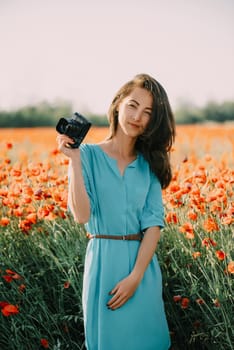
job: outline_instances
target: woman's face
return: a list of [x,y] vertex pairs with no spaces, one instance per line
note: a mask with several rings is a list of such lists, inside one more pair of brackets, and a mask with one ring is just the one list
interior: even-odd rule
[[142,134],[146,128],[150,120],[152,114],[153,98],[150,92],[143,88],[135,87],[130,94],[121,101],[118,107],[118,119],[119,125],[125,134],[131,137],[136,138]]

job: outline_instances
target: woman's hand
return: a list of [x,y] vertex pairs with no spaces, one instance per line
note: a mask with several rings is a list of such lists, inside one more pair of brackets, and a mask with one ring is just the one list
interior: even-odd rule
[[119,308],[127,302],[129,298],[131,298],[135,292],[140,282],[140,279],[135,277],[132,273],[130,275],[119,282],[109,294],[114,295],[109,301],[106,306],[112,310]]
[[56,139],[58,145],[58,149],[68,157],[71,158],[78,152],[79,152],[78,148],[72,148],[68,145],[69,143],[72,144],[74,143],[74,141],[66,135],[62,134],[58,134],[57,138]]

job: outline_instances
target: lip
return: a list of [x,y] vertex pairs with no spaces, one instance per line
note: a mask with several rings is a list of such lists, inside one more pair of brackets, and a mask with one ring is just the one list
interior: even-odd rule
[[131,126],[135,128],[139,128],[141,126],[139,124],[129,123],[131,122],[127,123]]

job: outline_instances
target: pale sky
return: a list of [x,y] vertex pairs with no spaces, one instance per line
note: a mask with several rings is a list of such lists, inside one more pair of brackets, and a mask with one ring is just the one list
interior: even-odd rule
[[79,0],[0,0],[0,109],[9,109],[46,100],[53,103],[57,98],[72,101],[75,111],[105,114],[114,95],[119,87],[138,73],[148,73],[155,77],[166,89],[173,108],[184,100],[192,102],[197,105],[202,105],[211,99],[220,102],[234,98],[234,0]]

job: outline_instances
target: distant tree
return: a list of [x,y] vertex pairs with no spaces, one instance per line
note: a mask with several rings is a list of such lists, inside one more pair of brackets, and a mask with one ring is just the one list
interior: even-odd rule
[[221,104],[216,104],[218,103],[212,101],[207,104],[203,109],[204,119],[208,121],[212,121],[221,122],[234,120],[234,102],[228,101],[224,102]]
[[92,115],[87,115],[87,120],[88,118],[93,125],[102,127],[103,126],[107,126],[109,125],[107,117],[104,115],[96,115],[90,114]]
[[213,101],[209,101],[204,107],[198,107],[188,103],[184,103],[179,106],[175,111],[175,119],[178,124],[185,124],[202,123],[208,121],[221,122],[230,121],[234,121],[234,101],[226,101],[220,104]]
[[203,122],[203,116],[201,110],[197,107],[189,103],[184,103],[180,105],[178,109],[175,110],[175,118],[177,123],[180,124],[190,124],[199,123]]
[[36,105],[29,105],[21,108],[17,110],[7,111],[0,111],[0,127],[25,127],[48,126],[55,126],[59,118],[63,116],[67,116],[71,115],[72,111],[72,107],[71,103],[63,101],[58,101],[54,104],[50,104],[44,101]]

